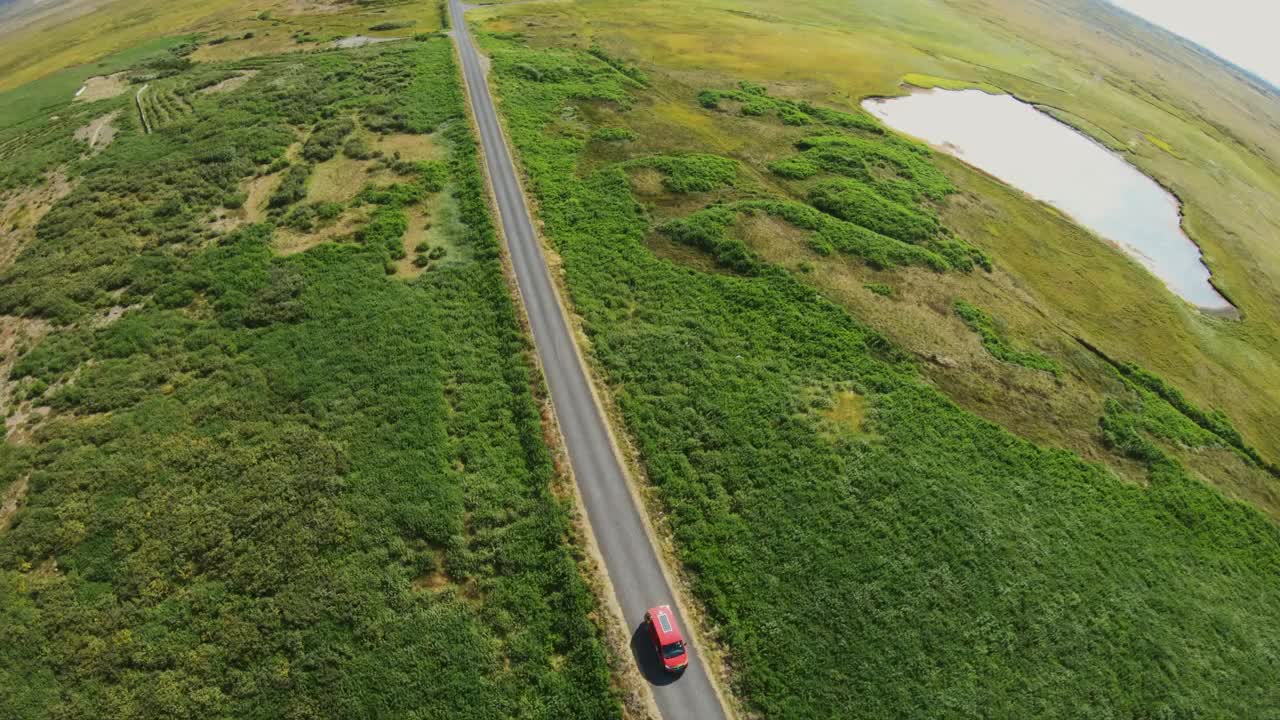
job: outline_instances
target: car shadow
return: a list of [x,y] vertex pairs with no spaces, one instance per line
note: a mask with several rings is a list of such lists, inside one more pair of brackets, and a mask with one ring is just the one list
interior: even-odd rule
[[680,674],[670,673],[665,670],[648,634],[643,622],[635,628],[631,637],[630,645],[632,654],[637,666],[647,681],[656,686],[668,686],[680,678]]

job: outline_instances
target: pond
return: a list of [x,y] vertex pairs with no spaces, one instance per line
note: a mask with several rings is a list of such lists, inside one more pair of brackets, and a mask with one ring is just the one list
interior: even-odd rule
[[1181,229],[1180,204],[1172,194],[1112,151],[1060,121],[1008,95],[991,95],[978,90],[932,90],[895,98],[866,100],[863,107],[894,129],[923,140],[1063,211],[1077,222],[1125,250],[1186,301],[1212,313],[1232,310],[1231,304],[1214,289],[1198,248]]

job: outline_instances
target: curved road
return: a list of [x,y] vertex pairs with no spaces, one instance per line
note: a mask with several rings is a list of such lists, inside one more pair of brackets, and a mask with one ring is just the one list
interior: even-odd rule
[[726,717],[695,648],[691,651],[689,667],[681,677],[673,680],[658,670],[653,652],[636,633],[647,607],[673,601],[673,595],[628,487],[620,461],[614,453],[601,410],[596,403],[548,271],[491,97],[481,58],[471,39],[460,0],[450,0],[449,12],[470,101],[479,130],[487,166],[517,282],[576,479],[587,510],[587,520],[596,539],[618,601],[629,624],[634,655],[651,687],[664,720],[713,720]]

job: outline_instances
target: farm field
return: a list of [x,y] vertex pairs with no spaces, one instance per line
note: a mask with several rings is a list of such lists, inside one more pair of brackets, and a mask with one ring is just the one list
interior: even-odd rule
[[[483,8],[471,16],[493,63],[492,82],[596,369],[610,392],[686,580],[722,646],[730,683],[749,712],[788,718],[840,716],[934,717],[1261,716],[1280,701],[1268,678],[1274,671],[1280,541],[1274,405],[1275,353],[1270,250],[1247,226],[1271,227],[1276,177],[1265,113],[1276,100],[1183,45],[1125,18],[1076,64],[1047,37],[1050,19],[1083,33],[1111,17],[1101,4],[1073,3],[1060,18],[1040,3],[996,21],[1006,3],[774,3],[588,2]],[[1181,302],[1132,261],[1052,211],[940,154],[888,132],[857,106],[864,96],[894,94],[907,73],[1012,90],[1103,136],[1183,197],[1189,230],[1243,319],[1208,317]],[[1153,48],[1223,83],[1218,88],[1170,80],[1159,117],[1131,105]],[[1163,138],[1181,155],[1213,157],[1219,180],[1204,177],[1204,165],[1174,164],[1146,135]],[[1258,112],[1194,111],[1208,101],[1188,88]],[[1070,83],[1105,62],[1111,89]],[[1115,59],[1112,44],[1132,35],[1142,60]],[[1259,199],[1245,208],[1214,182]]]
[[595,600],[579,572],[567,508],[546,446],[523,337],[507,290],[449,39],[426,34],[417,40],[294,56],[192,63],[190,45],[162,51],[127,71],[146,75],[148,133],[134,105],[139,82],[108,98],[59,105],[47,116],[0,130],[6,260],[0,271],[0,339],[7,438],[0,453],[0,716],[7,718],[618,717],[620,710],[593,615]]

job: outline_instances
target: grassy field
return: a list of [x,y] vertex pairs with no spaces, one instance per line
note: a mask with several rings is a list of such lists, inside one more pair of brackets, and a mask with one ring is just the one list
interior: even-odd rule
[[[67,2],[67,11],[43,17],[31,25],[0,29],[0,91],[13,89],[71,67],[91,68],[104,57],[133,50],[164,35],[199,34],[219,42],[201,49],[196,59],[222,60],[311,48],[340,37],[356,34],[388,37],[435,31],[440,27],[439,3],[395,0],[375,0],[360,2],[353,0],[215,0],[197,3],[163,3],[152,0],[113,0],[101,3]],[[377,26],[396,26],[378,31]]]
[[[989,201],[985,179],[952,162],[940,163],[962,191],[943,211],[972,210],[951,221],[955,229],[988,252],[1022,286],[993,309],[1000,316],[1052,317],[1055,324],[1122,359],[1150,366],[1202,403],[1228,410],[1253,443],[1279,458],[1280,356],[1280,262],[1270,238],[1280,231],[1280,216],[1275,211],[1280,179],[1270,158],[1280,158],[1280,145],[1270,119],[1277,101],[1176,42],[1162,38],[1093,2],[1074,2],[1057,11],[1050,4],[969,0],[933,3],[879,1],[820,2],[782,9],[771,0],[742,3],[644,1],[621,7],[607,0],[578,3],[537,3],[490,10],[492,30],[522,32],[534,46],[600,46],[647,69],[662,69],[651,93],[652,111],[635,120],[671,137],[654,151],[678,147],[752,157],[765,153],[779,131],[741,122],[720,122],[690,106],[688,98],[704,89],[732,87],[742,79],[766,84],[773,94],[850,110],[862,97],[901,94],[903,78],[915,74],[998,87],[1046,107],[1116,147],[1184,199],[1187,229],[1201,247],[1219,285],[1243,312],[1244,322],[1227,322],[1197,314],[1120,254],[1091,246],[1078,232],[1030,203]],[[1172,155],[1144,136],[1155,136],[1177,153]],[[901,331],[876,325],[891,336]]]
[[[1263,717],[1275,705],[1280,535],[1270,403],[1270,331],[1262,292],[1231,294],[1247,311],[1243,323],[1200,316],[1120,253],[1043,207],[956,162],[888,134],[856,108],[862,94],[892,94],[907,71],[1005,86],[1009,78],[977,71],[972,47],[989,47],[983,61],[998,67],[1003,47],[1036,50],[996,24],[909,3],[700,4],[587,2],[513,5],[478,15],[506,119],[596,364],[614,395],[690,584],[727,649],[734,687],[749,708],[767,717]],[[1223,163],[1250,163],[1223,131]],[[969,61],[924,61],[950,52],[968,53]]]
[[[25,149],[5,156],[4,174],[29,155],[23,173],[60,172],[71,187],[0,274],[8,442],[0,450],[0,716],[8,718],[495,718],[617,717],[619,712],[592,613],[595,606],[570,549],[569,511],[552,493],[553,475],[521,335],[502,272],[450,42],[435,37],[369,48],[188,66],[155,82],[158,123],[144,134],[128,95],[53,110],[69,117],[8,139]],[[310,183],[317,167],[354,158],[382,165],[353,197],[319,199]],[[112,142],[92,154],[70,139],[75,122],[118,110]],[[356,228],[283,258],[274,249],[282,232],[307,239],[355,214]],[[403,234],[439,211],[443,236],[406,251]],[[422,259],[412,281],[389,277],[416,251]],[[257,71],[237,89],[203,93],[248,70]]]

